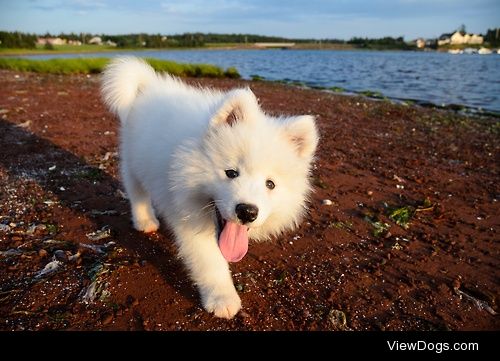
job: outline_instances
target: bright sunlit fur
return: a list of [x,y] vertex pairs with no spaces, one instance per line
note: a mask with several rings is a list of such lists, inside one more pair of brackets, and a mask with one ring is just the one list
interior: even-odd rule
[[[157,231],[159,223],[154,213],[164,219],[174,232],[179,252],[200,292],[204,308],[219,317],[232,318],[241,307],[241,301],[233,285],[228,266],[218,247],[214,209],[214,202],[223,218],[238,222],[234,211],[237,203],[251,203],[259,208],[258,218],[250,224],[249,237],[256,240],[263,240],[297,226],[304,214],[307,196],[310,190],[308,177],[318,138],[313,116],[271,117],[262,111],[255,96],[250,89],[238,89],[227,92],[192,87],[169,75],[157,75],[151,67],[139,59],[128,57],[115,60],[108,66],[103,76],[102,90],[105,102],[121,121],[121,176],[131,204],[133,222],[136,229],[146,232]],[[230,180],[225,173],[227,169],[237,170],[240,176]],[[272,191],[266,187],[266,180],[272,180],[276,186]]]

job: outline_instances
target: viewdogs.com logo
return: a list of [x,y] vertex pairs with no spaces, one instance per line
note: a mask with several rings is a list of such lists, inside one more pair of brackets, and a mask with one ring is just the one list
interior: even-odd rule
[[438,354],[444,351],[479,351],[479,343],[456,343],[450,344],[446,342],[428,342],[420,340],[419,341],[413,342],[386,341],[390,351],[433,351]]

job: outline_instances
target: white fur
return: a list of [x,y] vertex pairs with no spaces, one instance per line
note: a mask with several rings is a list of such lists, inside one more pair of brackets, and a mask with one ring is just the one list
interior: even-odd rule
[[[259,208],[258,218],[250,224],[249,237],[256,240],[263,240],[297,226],[305,211],[305,202],[310,189],[308,178],[311,163],[318,141],[318,136],[313,116],[271,117],[261,110],[253,93],[247,88],[224,92],[192,87],[169,75],[158,75],[144,61],[128,57],[115,60],[104,71],[102,91],[106,104],[121,119],[121,175],[131,203],[133,222],[136,229],[146,232],[157,231],[159,223],[154,213],[162,217],[173,230],[179,252],[200,292],[204,308],[219,317],[231,318],[241,309],[241,301],[233,285],[228,265],[218,247],[213,201],[224,218],[238,223],[234,207],[239,203],[251,203]],[[228,168],[238,170],[240,176],[230,180],[225,173]],[[268,178],[277,185],[272,191],[265,186]]]

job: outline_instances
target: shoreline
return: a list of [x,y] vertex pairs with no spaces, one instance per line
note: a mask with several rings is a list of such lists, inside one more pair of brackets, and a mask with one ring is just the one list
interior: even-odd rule
[[[358,47],[348,44],[343,45],[313,44],[297,44],[292,48],[265,48],[257,47],[253,45],[236,44],[234,45],[211,45],[199,47],[165,48],[99,48],[97,45],[95,49],[76,50],[76,49],[69,50],[59,49],[54,50],[36,49],[0,49],[0,57],[5,56],[28,56],[33,55],[68,54],[111,53],[115,52],[142,51],[177,51],[198,50],[202,51],[223,50],[273,50],[277,49],[284,50],[313,50],[317,51],[324,50],[349,51],[404,51],[425,51],[419,49],[395,49],[389,48],[385,49],[369,48],[364,48]],[[427,49],[426,51],[437,51]]]
[[[297,50],[301,51],[305,50],[322,51],[333,51],[380,52],[425,52],[448,53],[449,49],[397,49],[389,48],[385,49],[369,48],[365,48],[350,46],[299,46],[284,49],[280,48],[263,48],[254,46],[236,45],[222,46],[190,47],[176,48],[117,48],[74,50],[52,50],[38,49],[34,50],[30,49],[0,49],[0,57],[30,56],[43,55],[56,55],[79,54],[101,54],[121,52],[150,52],[173,51],[193,51],[242,50],[275,50],[292,51]],[[490,54],[494,56],[495,54]]]
[[[496,110],[492,109],[462,104],[451,103],[447,104],[438,104],[425,99],[419,99],[388,96],[379,91],[369,89],[359,90],[354,90],[336,86],[319,86],[314,84],[314,82],[306,82],[282,79],[276,80],[267,79],[257,74],[253,74],[246,78],[242,78],[248,80],[284,84],[301,88],[306,88],[341,94],[364,96],[368,98],[384,101],[389,101],[405,105],[411,105],[415,104],[423,107],[453,111],[462,114],[476,116],[482,116],[500,118],[500,110]],[[15,59],[17,55],[7,56],[0,56],[0,62],[2,58],[7,59]],[[46,59],[32,59],[41,62],[46,61]],[[155,49],[155,51],[164,51],[161,49]],[[96,59],[90,57],[82,59]],[[144,49],[141,51],[149,51]],[[30,56],[35,54],[25,55]],[[94,53],[97,55],[100,53]]]
[[312,89],[330,93],[351,96],[359,96],[376,101],[388,101],[394,104],[400,104],[406,106],[418,106],[420,107],[453,112],[457,114],[475,117],[490,117],[500,119],[500,111],[469,106],[461,104],[456,104],[452,103],[448,104],[438,104],[425,100],[409,98],[393,97],[389,97],[378,91],[367,90],[355,91],[337,87],[326,87],[303,84],[298,84],[298,82],[278,80],[267,80],[263,78],[259,79],[244,79],[246,80],[259,81],[282,84],[289,86],[306,89]]

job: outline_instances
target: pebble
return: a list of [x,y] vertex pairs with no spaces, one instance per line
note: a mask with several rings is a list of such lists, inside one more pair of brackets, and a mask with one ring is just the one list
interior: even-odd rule
[[49,254],[48,253],[45,249],[41,249],[38,251],[38,255],[41,257],[45,257]]
[[82,261],[81,260],[81,254],[82,253],[78,252],[74,254],[69,256],[68,259],[68,261],[76,261],[78,265],[78,260]]
[[66,262],[68,261],[68,257],[65,251],[61,250],[56,250],[54,253],[54,257],[58,260],[62,262]]
[[93,241],[96,241],[110,237],[111,237],[111,231],[109,228],[109,226],[105,226],[100,229],[100,230],[86,234],[87,238]]
[[331,206],[333,203],[332,201],[328,199],[324,199],[322,202],[322,204],[327,206]]
[[328,315],[328,319],[333,326],[340,329],[345,328],[347,322],[346,321],[346,316],[344,312],[340,310],[335,309],[331,309]]

